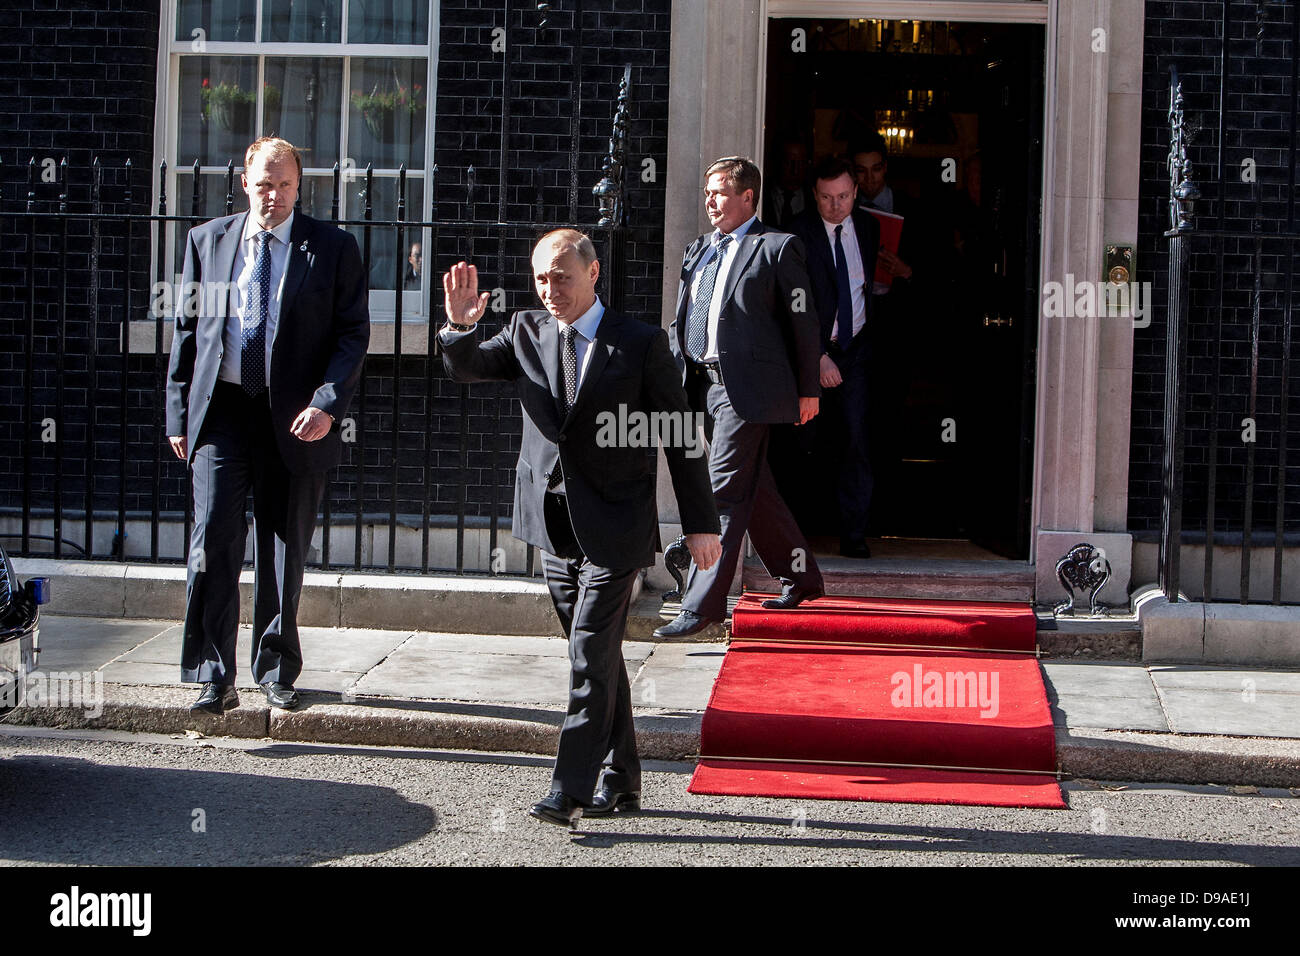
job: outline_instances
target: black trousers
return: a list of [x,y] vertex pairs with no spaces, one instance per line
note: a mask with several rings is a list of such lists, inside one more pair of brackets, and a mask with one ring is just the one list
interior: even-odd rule
[[767,459],[770,425],[743,421],[733,409],[723,384],[708,383],[705,398],[710,480],[721,524],[722,557],[709,571],[702,571],[692,562],[681,607],[716,621],[726,617],[727,596],[741,553],[746,530],[767,572],[784,586],[793,585],[806,589],[820,589],[823,585],[821,572],[807,541],[778,490]]
[[823,390],[823,403],[827,406],[817,420],[830,421],[839,418],[843,431],[833,437],[840,463],[837,489],[840,513],[841,538],[860,541],[865,538],[874,483],[869,444],[869,333],[865,330],[854,337],[847,349],[833,348],[829,354],[840,372],[842,381],[839,386]]
[[590,804],[594,791],[602,785],[623,791],[641,788],[641,769],[637,752],[629,681],[621,649],[637,568],[615,569],[595,565],[583,555],[574,537],[564,496],[547,493],[546,510],[548,531],[561,554],[542,553],[543,567],[550,595],[568,642],[571,671],[567,714],[562,726],[551,787],[584,804]]
[[233,684],[236,676],[236,642],[239,614],[239,582],[247,537],[246,498],[253,493],[254,545],[253,635],[250,673],[256,682],[295,683],[303,667],[296,619],[304,567],[325,482],[325,474],[292,475],[284,465],[273,435],[266,395],[251,399],[236,385],[218,381],[193,456],[194,525],[188,558],[187,595],[182,648],[182,681]]

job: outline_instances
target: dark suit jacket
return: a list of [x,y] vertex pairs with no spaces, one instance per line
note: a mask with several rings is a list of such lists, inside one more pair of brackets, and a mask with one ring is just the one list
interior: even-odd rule
[[[819,213],[815,209],[796,219],[792,231],[804,241],[807,252],[807,261],[817,315],[820,317],[821,345],[823,352],[828,351],[834,331],[838,301],[834,249]],[[868,324],[871,317],[872,296],[870,287],[875,270],[878,253],[880,229],[877,219],[864,209],[854,209],[851,216],[861,255],[867,286],[865,295]]]
[[[567,416],[562,414],[558,322],[545,311],[518,311],[495,337],[478,345],[471,333],[441,347],[447,372],[456,382],[513,381],[523,409],[523,434],[514,495],[514,536],[555,554],[546,524],[544,506],[548,475],[560,461],[574,534],[585,555],[596,565],[613,568],[652,566],[660,544],[655,488],[656,458],[653,439],[647,448],[608,441],[610,416],[664,411],[686,416],[690,411],[663,330],[631,319],[607,308],[600,322],[574,406]],[[665,448],[684,533],[719,533],[720,527],[704,456],[689,457],[679,445]]]
[[[324,471],[338,463],[342,450],[339,424],[358,384],[369,341],[368,291],[362,262],[355,238],[336,227],[295,212],[278,320],[271,352],[269,386],[271,416],[278,447],[287,469],[296,475]],[[166,424],[168,436],[186,435],[191,462],[219,372],[224,346],[224,331],[230,296],[226,294],[248,212],[194,226],[188,234],[166,391]],[[336,419],[329,433],[317,442],[305,442],[290,434],[290,423],[309,405],[322,409]],[[185,292],[197,287],[203,294],[192,298]]]
[[[742,421],[757,423],[789,423],[799,421],[799,397],[820,397],[819,364],[821,354],[819,329],[801,240],[789,234],[775,231],[756,220],[741,241],[721,293],[724,297],[718,324],[719,363],[728,398]],[[686,363],[685,339],[693,271],[707,249],[712,233],[698,237],[685,251],[679,286],[675,319],[670,328],[671,343],[685,383]]]

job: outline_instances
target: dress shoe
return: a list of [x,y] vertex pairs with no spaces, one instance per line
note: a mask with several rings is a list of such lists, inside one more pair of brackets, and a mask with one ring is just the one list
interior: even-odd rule
[[190,708],[191,711],[200,711],[216,715],[222,715],[225,711],[238,707],[239,701],[234,685],[222,685],[215,682],[206,682],[203,686],[200,695]]
[[583,814],[584,805],[561,791],[552,791],[547,797],[532,806],[528,811],[531,816],[543,821],[572,828]]
[[617,812],[628,812],[639,811],[641,807],[640,798],[640,791],[620,791],[605,787],[601,787],[595,793],[591,806],[584,811],[584,815],[590,817],[601,817],[611,815]]
[[276,709],[290,710],[296,708],[300,702],[300,698],[292,685],[271,681],[260,685],[270,705]]
[[656,629],[653,636],[657,638],[674,638],[687,637],[698,633],[719,622],[688,610],[682,610],[673,621]]
[[842,539],[840,547],[840,553],[842,556],[859,559],[869,559],[871,555],[870,550],[864,539]]
[[822,597],[825,592],[821,589],[805,589],[795,586],[785,586],[780,597],[762,601],[762,608],[772,610],[791,610],[798,607],[803,601],[810,601]]

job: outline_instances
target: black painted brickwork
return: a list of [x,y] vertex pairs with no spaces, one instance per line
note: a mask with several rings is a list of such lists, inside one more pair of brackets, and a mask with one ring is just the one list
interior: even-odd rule
[[[1257,219],[1264,234],[1297,230],[1288,203],[1293,122],[1292,109],[1294,4],[1269,6],[1262,45],[1256,43],[1255,3],[1231,2],[1225,144],[1226,180],[1219,183],[1218,130],[1223,4],[1191,0],[1147,0],[1144,65],[1138,280],[1153,282],[1155,307],[1151,327],[1135,332],[1130,478],[1129,527],[1135,531],[1157,531],[1160,523],[1167,281],[1168,173],[1169,68],[1176,65],[1183,82],[1186,115],[1193,134],[1189,155],[1203,197],[1196,209],[1197,226],[1233,230],[1248,230]],[[1211,428],[1218,435],[1216,530],[1241,531],[1244,516],[1247,447],[1242,440],[1242,420],[1248,416],[1251,352],[1250,336],[1253,240],[1226,240],[1221,247],[1201,238],[1192,247],[1184,528],[1205,530]],[[1276,515],[1281,394],[1282,320],[1287,278],[1300,263],[1300,257],[1289,258],[1286,243],[1275,239],[1263,243],[1261,314],[1253,520],[1257,531],[1271,532]],[[1300,532],[1300,356],[1292,355],[1285,530]],[[1248,157],[1256,161],[1256,184],[1243,183],[1240,163]],[[1218,416],[1211,422],[1211,395],[1218,391]]]
[[[508,36],[511,60],[505,218],[545,226],[570,222],[570,128],[576,102],[569,79],[581,70],[576,220],[593,224],[599,215],[590,188],[599,180],[624,63],[633,64],[628,186],[629,230],[622,288],[624,310],[658,324],[661,308],[663,173],[666,161],[669,0],[587,1],[579,33],[570,3],[555,4],[546,28],[539,30],[533,5],[513,3]],[[156,199],[152,163],[158,0],[26,1],[24,10],[0,10],[0,177],[5,211],[24,209],[28,157],[69,159],[71,209],[89,209],[89,163],[97,155],[103,164],[105,211],[147,213]],[[508,515],[519,429],[517,404],[506,387],[474,386],[465,400],[435,362],[430,390],[424,358],[375,355],[367,364],[362,444],[349,448],[330,491],[335,515],[352,514],[360,487],[364,512],[387,514],[392,493],[393,384],[400,379],[397,506],[400,514],[419,514],[428,498],[433,514],[452,513],[464,483],[470,514],[489,514],[495,486],[498,515]],[[435,154],[437,217],[496,221],[500,196],[502,56],[491,52],[492,28],[505,23],[500,1],[446,0],[441,4]],[[36,510],[53,504],[55,445],[39,442],[40,420],[54,416],[58,387],[63,388],[63,508],[77,511],[84,497],[91,290],[90,229],[84,220],[70,223],[69,255],[57,256],[57,230],[42,222],[36,244],[33,432],[28,435]],[[21,424],[27,333],[27,220],[0,219],[0,501],[0,509],[21,503]],[[103,226],[97,316],[95,510],[117,511],[122,359],[117,338],[126,306],[122,225]],[[501,247],[491,227],[467,236],[442,234],[427,265],[438,274],[454,259],[473,255],[490,284],[506,288],[506,312],[487,321],[489,334],[514,309],[539,307],[528,280],[528,253],[535,228],[515,228]],[[149,509],[154,483],[155,417],[164,359],[136,354],[128,358],[127,508]],[[131,245],[135,259],[133,318],[144,318],[149,240],[138,226]],[[185,508],[184,471],[173,459],[162,461],[162,510]],[[59,185],[37,184],[37,209],[56,209]],[[66,347],[58,351],[63,277],[67,279]],[[461,409],[470,416],[467,463],[460,456]],[[657,182],[641,182],[642,161],[654,160]],[[170,213],[188,213],[188,197],[169,197]],[[135,167],[129,195],[122,167],[128,157]],[[474,202],[469,201],[467,167],[476,167]],[[431,436],[432,467],[426,475],[426,434]]]

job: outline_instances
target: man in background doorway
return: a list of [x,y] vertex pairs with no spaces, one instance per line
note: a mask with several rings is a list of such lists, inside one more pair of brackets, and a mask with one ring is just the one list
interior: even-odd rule
[[877,211],[903,217],[898,254],[881,246],[877,264],[892,277],[890,281],[871,280],[870,326],[868,332],[869,431],[872,437],[871,457],[877,513],[886,523],[897,520],[897,509],[890,503],[898,500],[904,437],[903,426],[914,363],[935,352],[914,336],[913,329],[921,320],[912,261],[921,224],[911,198],[890,186],[888,147],[883,137],[875,133],[852,148],[850,154],[857,183],[857,207],[868,212]]
[[765,192],[763,221],[773,227],[788,230],[795,219],[813,206],[807,183],[807,175],[809,162],[807,148],[800,140],[790,139],[782,144],[778,168],[778,178]]
[[840,518],[841,555],[866,559],[871,555],[866,541],[867,521],[873,487],[868,438],[868,367],[871,309],[871,284],[879,249],[880,226],[869,212],[855,207],[856,184],[852,166],[840,157],[826,157],[815,168],[813,193],[816,207],[794,221],[793,232],[805,242],[814,303],[821,330],[820,382],[828,408],[816,425],[822,429],[834,421],[844,429],[832,438],[840,459],[837,489]]

